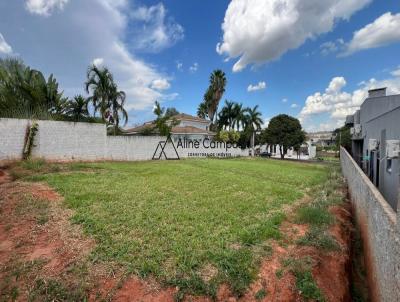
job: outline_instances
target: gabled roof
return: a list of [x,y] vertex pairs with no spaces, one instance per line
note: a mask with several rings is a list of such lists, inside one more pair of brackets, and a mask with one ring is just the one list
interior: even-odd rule
[[175,115],[172,117],[178,120],[193,121],[194,121],[207,124],[210,124],[210,121],[206,120],[202,118],[198,117],[183,113],[181,113],[176,115]]
[[215,135],[215,133],[210,131],[206,130],[191,126],[185,126],[183,127],[179,126],[175,126],[177,127],[173,127],[171,131],[173,135],[174,134],[198,134],[211,135]]
[[[215,135],[215,133],[207,130],[198,128],[193,126],[179,126],[179,125],[172,128],[171,131],[172,134],[196,134],[211,135]],[[147,130],[151,131],[156,134],[158,131],[154,124],[149,122],[139,126],[132,128],[124,130],[123,132],[128,135],[131,134],[139,134],[146,131]]]
[[[202,129],[192,126],[177,126],[172,128],[172,134],[200,134],[215,135],[215,133]],[[137,134],[147,130],[150,130],[155,127],[155,121],[149,121],[139,126],[124,130],[123,132],[127,134]],[[172,117],[179,121],[190,121],[209,125],[210,121],[194,116],[184,113],[180,113]],[[154,129],[154,133],[157,133],[157,129]]]

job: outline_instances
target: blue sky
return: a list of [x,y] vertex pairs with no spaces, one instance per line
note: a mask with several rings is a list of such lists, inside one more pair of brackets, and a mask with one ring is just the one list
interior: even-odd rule
[[[389,93],[400,93],[400,5],[399,1],[345,0],[310,1],[300,0],[246,0],[220,1],[196,0],[187,1],[67,0],[22,0],[10,1],[0,0],[0,56],[19,56],[28,64],[49,74],[54,73],[66,95],[82,94],[86,68],[93,62],[111,69],[121,89],[127,91],[130,126],[152,118],[152,105],[156,99],[161,100],[164,106],[174,106],[180,111],[194,115],[208,84],[208,79],[212,70],[219,68],[226,72],[228,83],[224,99],[240,102],[247,106],[259,105],[265,121],[277,114],[286,113],[300,118],[305,129],[310,131],[333,129],[341,124],[346,114],[352,113],[362,102],[370,88],[389,86]],[[248,91],[249,85],[258,86],[263,89]]]

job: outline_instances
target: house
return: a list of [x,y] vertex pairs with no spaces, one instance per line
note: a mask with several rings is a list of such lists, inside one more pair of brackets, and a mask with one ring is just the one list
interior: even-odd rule
[[312,144],[319,147],[326,147],[335,146],[335,136],[333,132],[331,131],[321,131],[317,132],[310,132],[306,134],[306,140],[310,142]]
[[[175,119],[180,123],[178,125],[173,127],[171,131],[171,135],[174,141],[177,141],[180,137],[181,139],[185,138],[191,140],[200,140],[206,138],[212,139],[216,134],[210,130],[210,126],[211,122],[207,120],[198,117],[183,113],[181,113],[171,117]],[[152,132],[153,133],[157,133],[157,129],[154,129],[155,125],[155,121],[149,121],[139,126],[132,128],[124,130],[124,135],[147,135]]]
[[354,159],[379,190],[394,210],[397,210],[399,199],[400,175],[399,177],[400,167],[399,159],[400,153],[400,95],[386,95],[386,88],[375,89],[370,90],[368,97],[354,114],[346,117],[346,125],[351,126],[352,150],[352,155]]

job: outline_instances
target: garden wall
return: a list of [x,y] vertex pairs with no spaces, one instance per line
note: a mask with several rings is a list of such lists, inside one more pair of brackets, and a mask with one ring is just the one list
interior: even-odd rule
[[[32,152],[32,158],[43,158],[49,160],[64,160],[68,161],[75,160],[118,160],[122,161],[145,160],[151,160],[159,142],[166,139],[165,137],[155,136],[107,136],[105,125],[92,123],[78,123],[54,121],[38,121],[38,131],[34,139],[34,146]],[[0,119],[0,160],[17,160],[22,158],[22,153],[26,130],[31,121],[23,119]],[[226,150],[221,148],[213,149],[212,150],[203,148],[194,149],[187,149],[177,148],[179,156],[183,158],[188,157],[203,157],[205,153],[212,153],[216,156],[230,153],[231,156],[248,156],[248,150],[242,150],[238,148]],[[176,158],[172,145],[168,144],[165,149],[165,152],[169,158]]]
[[364,247],[368,278],[372,296],[372,301],[400,301],[400,228],[399,224],[400,218],[400,211],[396,214],[381,194],[364,173],[345,149],[341,148],[340,153],[341,163],[343,174],[347,181],[355,214],[357,224],[360,229]]

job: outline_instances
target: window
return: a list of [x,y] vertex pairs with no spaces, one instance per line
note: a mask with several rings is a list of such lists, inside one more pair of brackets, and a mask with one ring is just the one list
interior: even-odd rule
[[386,171],[390,173],[392,172],[392,159],[387,159],[386,162]]

